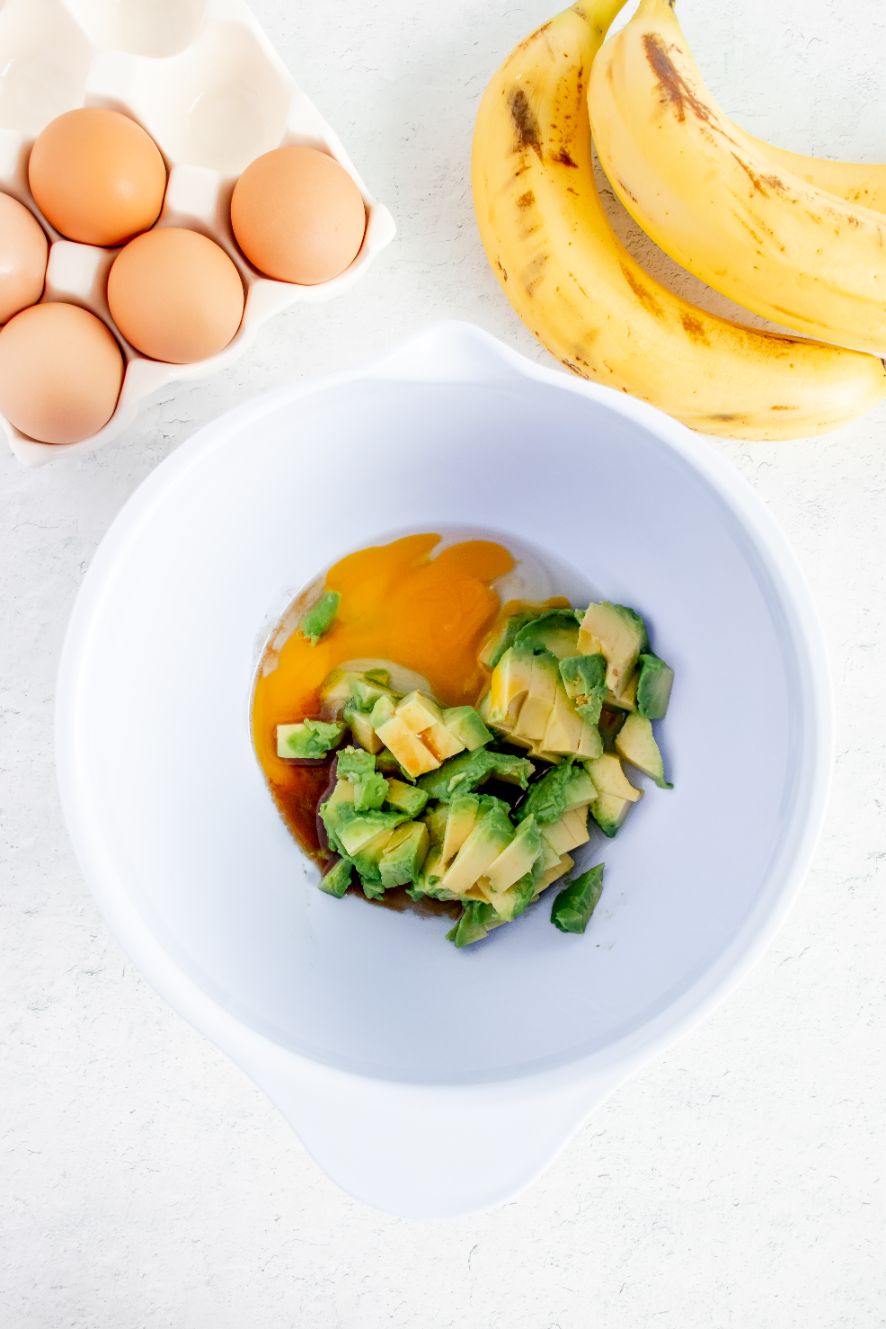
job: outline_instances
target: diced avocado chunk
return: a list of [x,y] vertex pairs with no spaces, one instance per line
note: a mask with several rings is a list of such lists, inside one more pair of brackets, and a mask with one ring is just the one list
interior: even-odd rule
[[443,764],[438,770],[424,776],[418,781],[419,785],[432,798],[447,802],[457,794],[472,792],[491,777],[526,789],[534,768],[528,759],[484,749],[462,753]]
[[489,903],[478,901],[470,901],[465,904],[461,917],[447,935],[447,939],[451,940],[457,948],[462,948],[485,938],[490,930],[498,924],[498,919],[495,910]]
[[573,609],[554,609],[541,614],[520,628],[514,639],[515,650],[537,654],[548,653],[559,659],[575,655],[578,648],[579,621]]
[[442,711],[434,699],[422,692],[415,690],[401,698],[396,707],[397,713],[409,729],[419,734],[442,719]]
[[599,864],[576,877],[558,893],[552,905],[551,921],[561,932],[583,934],[602,895],[604,864]]
[[[352,810],[350,815],[341,817],[334,825],[334,832],[346,855],[354,858],[372,841],[385,832],[392,833],[405,819],[402,813],[374,810],[358,814]],[[321,816],[326,805],[321,805]]]
[[602,654],[607,659],[606,684],[610,692],[618,694],[635,668],[640,654],[647,649],[648,639],[644,621],[635,611],[625,606],[601,601],[589,606],[582,621],[579,637],[579,651],[585,654]]
[[560,680],[556,661],[550,653],[531,656],[531,669],[529,689],[509,730],[511,736],[526,743],[541,744],[560,690]]
[[482,647],[479,659],[481,664],[489,670],[493,670],[504,654],[512,645],[520,629],[538,615],[535,610],[529,609],[516,612],[496,626]]
[[633,805],[632,801],[607,793],[601,793],[595,801],[590,806],[591,815],[602,833],[611,839],[615,836],[623,823],[630,809]]
[[388,804],[412,818],[417,817],[424,809],[428,801],[428,794],[417,787],[395,778],[389,778],[387,782],[387,789],[386,800]]
[[602,654],[567,656],[559,662],[560,675],[567,694],[574,703],[579,713],[591,724],[597,724],[599,719],[605,693],[606,660]]
[[357,871],[364,894],[371,899],[378,899],[382,897],[385,889],[380,870],[381,859],[395,832],[389,828],[381,829],[357,851],[352,856],[354,865]]
[[673,670],[662,660],[652,653],[642,653],[639,659],[639,670],[636,686],[636,703],[639,714],[651,720],[659,720],[664,718],[667,712],[674,676]]
[[348,704],[343,711],[343,719],[350,729],[355,742],[372,754],[376,754],[382,749],[382,744],[376,733],[369,716],[364,712],[356,708],[353,704]]
[[380,808],[385,801],[387,793],[387,782],[384,776],[376,771],[376,764],[374,755],[367,751],[352,747],[344,747],[338,754],[336,771],[338,779],[351,783],[354,787],[354,806],[356,811],[361,812]]
[[278,725],[276,730],[277,746],[277,756],[284,758],[307,760],[317,760],[323,758],[338,745],[346,727],[340,722],[325,722],[321,720],[307,718],[299,723]]
[[456,855],[473,829],[480,811],[480,796],[468,793],[455,797],[448,805],[448,816],[446,821],[441,850],[442,863],[447,866]]
[[490,891],[498,893],[506,891],[531,872],[541,851],[542,843],[541,834],[534,817],[529,816],[518,827],[514,837],[508,845],[486,870],[485,877]]
[[630,802],[637,802],[642,796],[642,791],[638,789],[627,779],[618,756],[604,753],[603,757],[587,762],[587,769],[598,792],[610,794]]
[[530,691],[534,658],[529,654],[517,653],[512,646],[503,655],[493,671],[490,683],[488,714],[489,721],[495,726],[500,726],[507,730],[512,727],[524,699]]
[[639,714],[629,714],[615,741],[616,751],[627,762],[654,780],[659,787],[672,788],[671,784],[666,780],[662,756],[654,737],[651,720]]
[[484,723],[478,711],[473,706],[462,706],[446,709],[443,713],[443,723],[460,742],[464,748],[473,751],[492,742],[493,736]]
[[383,743],[393,754],[407,775],[413,779],[426,772],[434,770],[440,765],[439,761],[423,742],[421,736],[413,732],[396,712],[392,717],[376,727],[377,734]]
[[326,590],[300,620],[299,629],[302,634],[312,645],[316,645],[319,640],[331,627],[337,615],[341,598],[339,592]]
[[587,842],[589,838],[588,827],[588,805],[569,809],[555,822],[544,825],[542,829],[542,835],[548,846],[559,857]]
[[551,769],[532,785],[527,796],[518,809],[517,817],[521,821],[532,815],[541,826],[558,821],[569,809],[589,804],[597,795],[597,790],[591,777],[581,764],[565,763]]
[[401,885],[414,884],[418,878],[428,851],[429,837],[427,828],[423,823],[413,821],[403,825],[393,832],[383,852],[379,864],[382,885],[387,889]]
[[345,858],[341,858],[321,877],[320,888],[326,893],[339,898],[345,894],[351,882],[353,869],[351,862]]
[[450,865],[446,866],[440,886],[455,897],[464,897],[480,878],[514,837],[514,828],[509,819],[506,806],[497,800],[488,801],[499,806],[483,806],[476,823]]

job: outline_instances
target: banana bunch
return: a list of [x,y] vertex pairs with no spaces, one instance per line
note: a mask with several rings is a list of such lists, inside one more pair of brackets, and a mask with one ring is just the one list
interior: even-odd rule
[[[654,237],[668,250],[666,195],[654,187],[681,157],[678,131],[688,124],[673,111],[675,152],[649,164],[642,192],[635,178],[640,152],[630,156],[630,179],[620,169],[622,145],[645,132],[648,145],[663,95],[647,57],[649,104],[635,90],[626,95],[621,56],[600,64],[632,25],[604,46],[605,34],[626,0],[581,0],[526,38],[507,58],[485,91],[477,114],[472,159],[473,192],[479,229],[491,266],[515,310],[538,338],[568,369],[653,403],[699,431],[748,439],[781,439],[822,433],[865,411],[886,395],[886,367],[876,355],[744,327],[713,315],[674,294],[643,269],[615,236],[602,206],[593,173],[588,95],[590,85],[596,138],[596,95],[620,107],[621,126],[606,114],[613,152],[600,155],[618,193],[644,226],[650,211],[660,223]],[[843,215],[861,218],[854,243],[859,262],[867,261],[879,219],[870,204],[886,204],[886,171],[842,163],[819,162],[769,148],[742,134],[743,160],[769,152],[772,165],[753,173],[791,179],[804,198],[829,197],[827,216],[832,232]],[[720,244],[720,269],[724,256],[745,273],[745,303],[763,313],[764,282],[749,299],[758,242],[737,220]],[[878,321],[865,305],[865,319],[858,308],[852,345],[872,349]],[[635,22],[660,21],[668,0],[643,0]],[[811,269],[817,298],[832,279],[820,256]],[[790,216],[796,205],[772,191],[760,200]],[[854,287],[841,300],[832,292],[830,309],[847,319]],[[700,210],[697,232],[718,233],[707,207]],[[609,95],[609,68],[618,69],[619,87]],[[725,290],[720,272],[705,272],[711,284]],[[806,290],[800,279],[792,284],[791,299]],[[630,48],[645,51],[642,33]],[[834,328],[819,334],[835,342]],[[771,315],[786,323],[784,311]],[[628,118],[635,133],[622,128]]]

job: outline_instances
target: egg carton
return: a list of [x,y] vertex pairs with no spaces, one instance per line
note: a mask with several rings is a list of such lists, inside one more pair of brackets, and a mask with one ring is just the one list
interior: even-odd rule
[[[33,211],[51,242],[43,300],[65,300],[87,308],[109,325],[124,355],[127,368],[115,413],[100,432],[76,444],[52,445],[32,441],[0,417],[13,452],[27,466],[100,447],[130,425],[144,399],[172,382],[202,377],[225,367],[246,347],[264,321],[291,304],[325,301],[350,287],[396,233],[391,213],[371,196],[332,128],[297,86],[244,0],[7,0],[0,10],[0,187]],[[242,277],[246,298],[242,323],[232,342],[218,355],[192,364],[176,365],[146,359],[125,341],[111,319],[106,298],[107,273],[118,251],[72,242],[57,234],[38,211],[28,189],[27,162],[34,139],[58,114],[83,105],[119,109],[140,123],[156,142],[165,159],[169,182],[158,226],[187,226],[212,238],[230,255]],[[360,252],[345,273],[319,286],[301,286],[269,279],[257,271],[236,248],[228,213],[234,182],[252,160],[269,150],[293,142],[326,150],[345,168],[362,193],[368,222]]]

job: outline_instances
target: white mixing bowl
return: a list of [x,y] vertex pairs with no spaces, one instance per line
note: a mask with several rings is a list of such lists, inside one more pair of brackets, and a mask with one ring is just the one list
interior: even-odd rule
[[[822,816],[830,768],[830,703],[824,650],[809,597],[785,542],[750,490],[710,447],[661,414],[627,397],[530,364],[472,327],[450,323],[433,329],[371,370],[265,395],[208,426],[155,471],[115,520],[86,578],[69,627],[58,688],[58,760],[65,815],[82,868],[110,924],[143,973],[182,1014],[231,1055],[275,1099],[323,1168],[346,1189],[379,1207],[404,1215],[452,1215],[500,1201],[531,1179],[613,1086],[723,997],[770,938],[807,867]],[[546,903],[472,950],[459,952],[444,940],[445,923],[327,897],[275,811],[253,753],[249,727],[250,684],[268,631],[293,594],[343,553],[400,530],[488,529],[547,552],[578,596],[588,584],[642,612],[677,677],[671,709],[661,730],[675,791],[651,790],[618,839],[596,847],[608,866],[603,899],[585,936],[564,936],[550,926]]]

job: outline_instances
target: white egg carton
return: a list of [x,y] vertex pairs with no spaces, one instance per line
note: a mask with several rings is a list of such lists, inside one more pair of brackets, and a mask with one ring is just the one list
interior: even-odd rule
[[[33,210],[51,242],[44,300],[65,300],[87,307],[110,327],[126,358],[126,371],[115,415],[99,433],[75,444],[51,445],[32,441],[0,417],[14,454],[27,466],[99,447],[128,427],[146,397],[172,382],[201,377],[227,366],[249,342],[264,321],[290,304],[324,301],[349,288],[396,232],[390,212],[370,195],[334,131],[297,86],[243,0],[7,0],[0,10],[0,188]],[[111,320],[105,295],[108,270],[117,252],[65,240],[42,218],[27,188],[27,160],[35,137],[58,114],[82,105],[110,107],[125,112],[140,123],[158,144],[168,167],[168,187],[158,225],[188,226],[213,238],[232,257],[243,279],[246,298],[243,320],[237,335],[220,354],[193,364],[174,365],[146,359],[127,344]],[[243,257],[233,240],[228,209],[235,180],[252,160],[286,142],[324,148],[342,164],[360,189],[367,209],[367,227],[361,251],[346,272],[320,286],[302,286],[266,279]]]

